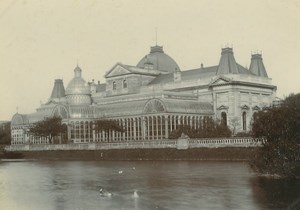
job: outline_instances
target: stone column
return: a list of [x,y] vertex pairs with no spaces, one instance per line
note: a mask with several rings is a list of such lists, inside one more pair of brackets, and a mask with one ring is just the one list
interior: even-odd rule
[[175,115],[174,116],[174,130],[176,130],[177,126],[177,117],[179,116]]
[[150,127],[150,123],[149,116],[147,118],[147,140],[151,139],[150,138],[150,130],[149,132]]
[[154,125],[154,121],[153,116],[149,116],[151,117],[152,129],[151,133],[152,135],[152,140],[154,140],[154,136],[155,136],[153,131]]
[[167,114],[165,117],[165,138],[168,139],[169,137],[169,131],[168,128],[169,130],[168,122],[169,124],[169,119]]
[[125,119],[121,119],[122,125],[123,130],[124,128],[122,135],[123,140],[122,138],[121,140],[125,141],[126,133],[126,128]]
[[163,121],[164,123],[163,118],[165,116],[161,115],[160,118],[160,126],[161,132],[160,139],[163,139]]
[[126,118],[128,119],[125,119],[126,129],[126,141],[130,140],[129,139],[129,124],[128,120],[130,119]]
[[133,140],[136,140],[137,138],[136,133],[137,129],[137,125],[136,118],[131,119],[133,120]]
[[141,140],[145,140],[145,117],[143,117],[145,116],[141,117]]
[[139,117],[135,118],[137,119],[137,140],[140,140],[141,138],[141,118]]
[[132,120],[133,119],[129,118],[129,140],[132,140],[133,137],[132,132]]
[[68,123],[67,125],[67,141],[70,142],[71,140],[71,133],[72,125],[71,127]]

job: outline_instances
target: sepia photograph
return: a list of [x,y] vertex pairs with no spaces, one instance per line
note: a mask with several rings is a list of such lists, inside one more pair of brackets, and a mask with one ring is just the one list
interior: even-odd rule
[[226,0],[84,0],[0,0],[0,6],[0,163],[0,209],[7,210],[191,210],[300,210],[300,0]]

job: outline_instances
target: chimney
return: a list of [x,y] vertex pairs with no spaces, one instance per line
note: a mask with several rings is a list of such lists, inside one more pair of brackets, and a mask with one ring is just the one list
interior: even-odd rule
[[233,49],[228,47],[224,48],[222,48],[221,56],[219,64],[216,75],[223,74],[237,74],[239,73],[237,64],[234,57],[233,53]]
[[250,72],[256,75],[261,77],[265,77],[268,78],[268,76],[265,68],[263,63],[262,56],[261,54],[252,54],[251,58],[251,62],[249,70],[250,70]]

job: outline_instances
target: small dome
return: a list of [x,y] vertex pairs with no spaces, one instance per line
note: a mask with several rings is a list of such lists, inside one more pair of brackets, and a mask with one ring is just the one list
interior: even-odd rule
[[168,55],[164,53],[163,48],[162,46],[154,46],[152,47],[151,48],[150,53],[141,59],[137,65],[137,67],[142,68],[148,68],[146,67],[150,65],[149,64],[153,65],[153,69],[164,71],[172,73],[178,71],[180,71],[180,69],[176,62]]
[[89,95],[90,93],[90,89],[88,84],[81,76],[81,71],[80,67],[77,66],[74,70],[74,74],[75,74],[74,78],[70,81],[65,91],[66,95]]

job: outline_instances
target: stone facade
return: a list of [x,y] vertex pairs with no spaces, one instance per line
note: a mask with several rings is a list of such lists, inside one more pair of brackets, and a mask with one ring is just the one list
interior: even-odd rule
[[[207,118],[213,118],[221,121],[226,124],[236,132],[249,131],[253,113],[271,104],[275,97],[276,88],[273,84],[266,71],[260,54],[252,55],[250,69],[244,68],[235,61],[232,48],[223,48],[219,64],[214,66],[188,70],[181,71],[179,67],[171,57],[164,53],[163,48],[159,46],[154,46],[148,55],[144,56],[136,66],[126,65],[119,62],[105,74],[106,83],[86,82],[82,77],[82,70],[77,66],[74,70],[74,77],[69,83],[65,91],[62,80],[56,80],[50,98],[47,103],[41,105],[34,114],[21,114],[17,113],[13,116],[11,125],[12,131],[12,144],[41,144],[48,143],[47,139],[34,137],[28,134],[28,130],[32,124],[47,117],[56,116],[61,116],[68,129],[68,142],[82,143],[128,141],[163,140],[169,138],[169,134],[180,125],[188,125],[196,129],[202,126]],[[93,128],[93,122],[98,119],[115,119],[124,129],[124,133],[112,132],[108,135],[104,133],[96,133]]]

